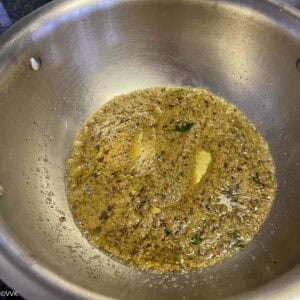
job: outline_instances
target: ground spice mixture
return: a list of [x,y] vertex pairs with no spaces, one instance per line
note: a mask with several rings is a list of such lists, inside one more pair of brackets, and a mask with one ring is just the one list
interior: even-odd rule
[[116,97],[107,103],[91,116],[75,137],[67,164],[67,193],[73,215],[91,243],[115,257],[131,265],[160,272],[173,272],[206,267],[233,255],[251,241],[264,221],[270,209],[276,189],[275,173],[273,163],[267,145],[256,129],[236,107],[205,89],[181,88],[151,88]]

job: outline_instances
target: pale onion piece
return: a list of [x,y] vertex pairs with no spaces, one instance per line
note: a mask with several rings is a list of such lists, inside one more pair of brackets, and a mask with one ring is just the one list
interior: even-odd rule
[[199,149],[199,150],[196,151],[195,156],[195,162],[193,178],[194,184],[196,184],[200,182],[203,176],[204,176],[211,161],[211,154],[208,152]]
[[140,131],[134,136],[131,148],[130,155],[131,159],[134,160],[135,160],[140,156],[142,149],[143,131]]
[[144,168],[146,170],[153,162],[153,158],[155,157],[156,151],[156,140],[155,131],[150,129],[151,130],[145,131],[141,131],[137,132],[133,138],[133,139],[130,152],[130,156],[132,160],[136,162],[136,167],[140,168]]
[[231,212],[233,208],[232,209],[232,204],[231,199],[222,194],[217,198],[219,198],[219,202],[215,203],[219,205],[223,205],[227,208],[228,212]]
[[151,211],[153,215],[154,214],[158,214],[161,213],[161,209],[157,207],[153,207]]
[[117,170],[126,166],[128,158],[124,155],[124,150],[127,144],[128,138],[128,133],[124,132],[121,132],[116,134],[107,142],[106,146],[103,147],[102,151],[98,153],[97,157],[104,157],[105,160],[107,164],[111,166],[112,170]]

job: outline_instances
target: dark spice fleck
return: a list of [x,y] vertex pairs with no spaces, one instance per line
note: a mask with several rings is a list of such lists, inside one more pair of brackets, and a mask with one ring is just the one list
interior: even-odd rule
[[100,214],[99,219],[102,221],[107,221],[107,220],[110,216],[112,213],[113,207],[112,205],[108,205],[108,207]]
[[99,226],[97,226],[93,231],[94,234],[100,233],[101,231],[101,227]]
[[61,223],[66,221],[66,217],[62,216],[58,218],[60,219],[59,220]]

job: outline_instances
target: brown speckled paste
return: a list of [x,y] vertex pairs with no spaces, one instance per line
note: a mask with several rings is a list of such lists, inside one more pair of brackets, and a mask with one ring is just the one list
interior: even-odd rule
[[274,166],[267,145],[255,128],[235,106],[203,89],[185,88],[150,88],[115,97],[91,116],[75,137],[67,164],[67,192],[72,212],[82,231],[86,232],[91,243],[115,257],[131,265],[160,272],[173,272],[206,267],[233,255],[251,241],[264,221],[270,209],[275,194],[276,184]]

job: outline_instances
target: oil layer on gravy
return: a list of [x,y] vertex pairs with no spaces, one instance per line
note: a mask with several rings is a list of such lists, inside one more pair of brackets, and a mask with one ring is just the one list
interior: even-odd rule
[[80,227],[87,235],[92,245],[131,265],[160,272],[180,271],[206,267],[234,254],[246,245],[255,235],[264,221],[270,209],[276,189],[276,185],[273,162],[266,144],[256,129],[235,106],[203,89],[183,88],[151,88],[116,97],[102,107],[90,117],[75,138],[67,165],[67,191],[72,212]]

